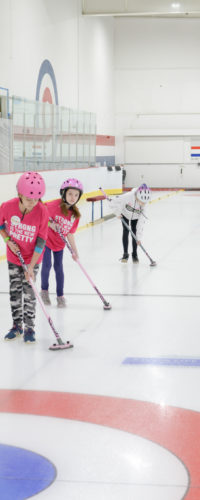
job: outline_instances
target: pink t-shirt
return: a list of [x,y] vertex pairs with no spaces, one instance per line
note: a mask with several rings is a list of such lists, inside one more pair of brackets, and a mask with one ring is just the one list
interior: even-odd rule
[[[48,229],[48,212],[45,206],[40,202],[28,213],[23,216],[23,215],[19,208],[19,198],[14,198],[2,204],[0,208],[0,226],[5,224],[7,232],[17,244],[26,264],[29,264],[32,258],[36,245],[36,241],[38,237],[46,241]],[[20,262],[17,256],[13,252],[12,253],[7,244],[7,260],[14,264],[20,265]],[[43,252],[38,259],[38,263],[42,261]]]
[[[71,210],[69,210],[67,217],[62,213],[60,207],[61,199],[57,199],[46,203],[48,211],[50,219],[51,218],[60,225],[62,233],[65,237],[69,233],[74,233],[77,229],[79,222],[79,218],[75,218]],[[54,231],[49,227],[47,240],[45,245],[53,251],[59,251],[64,249],[65,245],[58,233]]]

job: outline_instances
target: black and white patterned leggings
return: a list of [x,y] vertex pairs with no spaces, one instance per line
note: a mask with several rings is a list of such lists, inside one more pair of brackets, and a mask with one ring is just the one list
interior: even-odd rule
[[[10,301],[13,323],[21,327],[25,326],[25,328],[32,328],[34,331],[35,321],[36,299],[33,290],[29,282],[25,278],[24,272],[22,266],[19,266],[12,263],[8,262],[9,277],[10,287]],[[34,271],[35,279],[39,268],[39,265],[34,266]]]

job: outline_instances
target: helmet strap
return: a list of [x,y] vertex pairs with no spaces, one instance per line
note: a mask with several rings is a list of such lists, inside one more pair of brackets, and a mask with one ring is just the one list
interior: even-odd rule
[[22,214],[21,221],[23,220],[26,213],[26,208]]
[[28,209],[24,208],[22,199],[19,195],[20,204],[21,202],[22,207],[21,207],[23,211],[22,210],[22,214],[21,221],[22,221],[27,211],[27,210]]
[[63,200],[65,204],[66,204],[68,209],[74,208],[72,207],[76,204],[74,203],[73,205],[69,205],[65,200]]

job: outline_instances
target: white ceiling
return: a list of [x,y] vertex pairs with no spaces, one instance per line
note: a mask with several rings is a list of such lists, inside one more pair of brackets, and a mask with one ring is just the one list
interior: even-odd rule
[[129,0],[82,0],[82,15],[92,15],[123,16],[146,17],[200,17],[200,0]]

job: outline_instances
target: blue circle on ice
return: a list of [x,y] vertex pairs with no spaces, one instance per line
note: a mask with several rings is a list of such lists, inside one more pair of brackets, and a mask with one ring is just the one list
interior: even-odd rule
[[29,498],[47,488],[55,479],[57,473],[54,465],[49,460],[42,456],[31,451],[7,445],[0,444],[0,498],[3,500],[24,500]]

